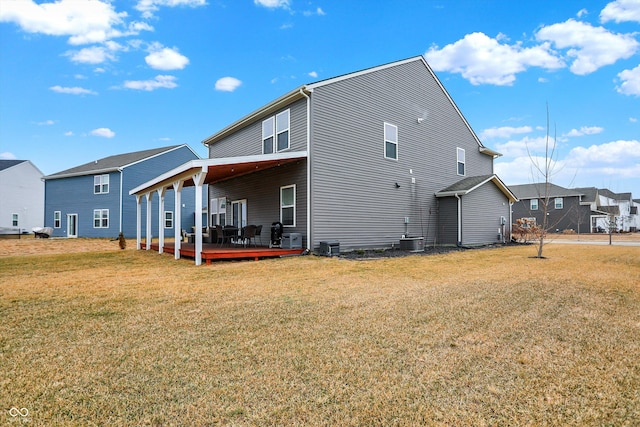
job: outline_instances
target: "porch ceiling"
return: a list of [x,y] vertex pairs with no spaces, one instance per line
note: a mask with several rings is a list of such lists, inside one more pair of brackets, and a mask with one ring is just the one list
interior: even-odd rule
[[163,188],[171,187],[174,182],[181,181],[185,187],[194,186],[193,176],[201,172],[206,173],[204,183],[213,184],[252,173],[295,162],[307,157],[307,151],[301,152],[290,152],[262,155],[245,156],[196,160],[192,160],[145,183],[131,190],[129,195],[142,195]]

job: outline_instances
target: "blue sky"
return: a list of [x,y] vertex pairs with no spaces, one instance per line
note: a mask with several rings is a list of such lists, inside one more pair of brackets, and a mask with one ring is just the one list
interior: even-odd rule
[[[225,126],[300,85],[418,55],[424,55],[476,133],[487,146],[504,154],[496,162],[496,171],[507,184],[531,183],[538,179],[531,166],[543,154],[547,133],[556,143],[552,181],[559,185],[605,187],[617,192],[631,192],[640,199],[640,0],[590,1],[437,0],[368,1],[346,0],[142,0],[135,1],[75,0],[56,1],[0,0],[0,159],[29,159],[46,175],[114,154],[187,143],[202,157],[208,156],[201,141]],[[551,123],[547,132],[547,109]]]

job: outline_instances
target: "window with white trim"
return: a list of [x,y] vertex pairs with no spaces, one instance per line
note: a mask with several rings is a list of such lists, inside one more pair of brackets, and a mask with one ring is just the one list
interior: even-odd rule
[[296,203],[296,184],[288,186],[284,186],[280,188],[280,221],[284,226],[288,226],[295,227],[296,209],[295,207]]
[[95,209],[94,212],[94,228],[108,228],[109,226],[109,209]]
[[384,122],[384,156],[385,158],[397,160],[398,158],[398,129],[396,125]]
[[530,202],[530,210],[538,210],[539,204],[539,203],[538,199],[531,199]]
[[165,211],[164,214],[164,228],[170,229],[173,228],[173,211]]
[[61,211],[54,211],[54,215],[53,222],[54,228],[61,228]]
[[109,176],[108,174],[105,174],[101,175],[95,175],[94,178],[94,194],[104,194],[109,193]]
[[556,198],[555,197],[554,202],[555,209],[563,209],[563,198]]
[[13,213],[12,216],[12,226],[15,227],[19,226],[19,214],[15,213]]
[[465,150],[461,148],[457,148],[457,175],[464,176],[465,176]]
[[288,109],[270,117],[262,122],[262,148],[263,154],[269,154],[286,150],[290,148],[290,110]]

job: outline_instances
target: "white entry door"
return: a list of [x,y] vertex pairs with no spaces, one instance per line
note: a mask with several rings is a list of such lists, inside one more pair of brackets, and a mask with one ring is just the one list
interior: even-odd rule
[[247,202],[246,198],[241,200],[233,201],[232,204],[232,216],[233,226],[238,227],[236,228],[241,228],[247,225]]
[[67,214],[67,237],[70,238],[77,238],[78,236],[78,215],[76,214]]

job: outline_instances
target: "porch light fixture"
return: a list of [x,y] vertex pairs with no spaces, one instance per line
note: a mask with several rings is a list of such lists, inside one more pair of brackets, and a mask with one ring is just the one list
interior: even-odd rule
[[396,181],[395,186],[396,188],[400,188],[400,184],[397,182]]

